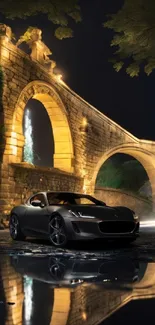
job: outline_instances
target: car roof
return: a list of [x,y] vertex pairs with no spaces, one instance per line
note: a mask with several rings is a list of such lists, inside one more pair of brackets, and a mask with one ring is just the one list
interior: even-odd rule
[[47,193],[56,194],[61,194],[76,195],[90,195],[88,194],[77,192],[63,191],[44,191],[42,192],[37,192],[32,195],[43,194],[49,194]]

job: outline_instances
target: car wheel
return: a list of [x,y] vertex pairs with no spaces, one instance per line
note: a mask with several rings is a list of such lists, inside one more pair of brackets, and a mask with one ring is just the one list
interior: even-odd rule
[[65,228],[65,224],[63,219],[60,215],[56,215],[52,217],[49,223],[49,238],[52,244],[57,247],[64,247],[66,244],[68,240],[67,237],[66,229]]
[[11,214],[9,226],[10,230],[10,235],[13,240],[25,240],[25,237],[21,230],[18,218],[14,213],[12,216]]
[[49,264],[49,271],[52,278],[53,279],[57,281],[59,281],[63,279],[65,272],[65,264],[61,262],[62,261],[58,258],[52,259],[54,258],[50,259]]

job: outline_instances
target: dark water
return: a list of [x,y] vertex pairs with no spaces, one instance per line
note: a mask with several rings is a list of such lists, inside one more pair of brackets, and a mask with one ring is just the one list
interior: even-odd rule
[[31,255],[14,255],[10,256],[1,254],[0,261],[0,325],[80,325],[87,324],[92,325],[103,324],[107,325],[116,324],[143,324],[147,321],[155,318],[154,314],[155,302],[155,263],[149,263],[143,260],[137,260],[127,257],[114,259],[78,258],[72,257],[68,258],[43,255],[37,256]]

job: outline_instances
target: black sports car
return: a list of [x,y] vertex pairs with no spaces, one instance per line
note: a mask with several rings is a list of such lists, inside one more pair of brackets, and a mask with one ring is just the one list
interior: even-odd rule
[[69,240],[81,240],[104,239],[113,239],[111,240],[121,239],[127,242],[131,242],[135,240],[139,234],[139,223],[138,218],[133,211],[125,207],[109,207],[103,202],[89,195],[65,192],[49,192],[40,192],[30,197],[25,204],[16,207],[12,209],[10,217],[10,235],[15,240],[24,240],[26,236],[44,237],[48,238],[54,246],[61,247],[65,246]]

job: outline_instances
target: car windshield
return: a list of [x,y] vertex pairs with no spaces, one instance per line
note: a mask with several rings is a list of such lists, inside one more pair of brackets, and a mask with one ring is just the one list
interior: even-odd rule
[[66,204],[71,205],[105,205],[105,203],[100,201],[89,195],[80,194],[68,193],[53,193],[49,192],[48,194],[47,192],[47,197],[49,205],[62,205]]

